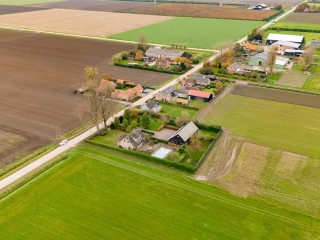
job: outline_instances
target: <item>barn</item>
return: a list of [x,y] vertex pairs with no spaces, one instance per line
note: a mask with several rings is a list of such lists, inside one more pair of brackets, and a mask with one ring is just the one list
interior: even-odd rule
[[213,98],[213,94],[211,93],[198,90],[191,89],[188,94],[190,100],[191,99],[203,99],[203,101],[208,102]]
[[281,41],[286,42],[290,42],[298,44],[300,44],[300,47],[304,42],[304,36],[300,35],[294,35],[282,34],[278,34],[270,33],[266,41],[266,45],[271,45],[276,42]]
[[168,141],[177,145],[179,145],[186,144],[190,139],[192,137],[196,134],[197,134],[199,130],[197,126],[191,121],[189,123],[182,127],[169,138]]

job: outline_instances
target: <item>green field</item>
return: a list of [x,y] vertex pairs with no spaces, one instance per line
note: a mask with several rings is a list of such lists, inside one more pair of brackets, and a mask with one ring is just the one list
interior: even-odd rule
[[144,33],[147,39],[150,43],[161,44],[165,44],[169,45],[173,43],[184,44],[188,47],[208,49],[218,49],[223,48],[228,45],[247,34],[253,29],[261,26],[264,22],[218,19],[192,18],[185,17],[187,18],[175,18],[167,21],[132,30],[122,33],[109,36],[109,38],[133,41],[137,41],[141,33]]
[[279,22],[273,26],[272,27],[276,28],[280,28],[297,29],[316,30],[320,30],[320,24],[303,23],[289,22]]
[[127,156],[84,145],[79,147],[70,154],[68,158],[52,169],[44,173],[0,202],[0,227],[1,239],[62,239],[70,240],[93,239],[242,239],[316,239],[320,230],[320,222],[312,218],[264,205],[260,205],[254,201],[238,198],[216,188],[193,180],[186,176],[179,175],[173,171],[145,163]]
[[39,3],[54,2],[60,2],[64,0],[0,0],[0,6],[1,4],[6,5],[20,5],[35,4]]
[[320,40],[320,33],[305,32],[289,31],[281,31],[273,30],[269,30],[265,32],[265,37],[267,37],[269,33],[285,34],[294,35],[303,35],[305,37],[305,41],[307,45],[311,40]]
[[247,140],[263,145],[306,155],[316,158],[320,158],[320,150],[319,146],[320,138],[320,109],[289,104],[271,101],[239,96],[230,94],[224,97],[204,119],[207,124],[218,125],[229,130],[234,134]]

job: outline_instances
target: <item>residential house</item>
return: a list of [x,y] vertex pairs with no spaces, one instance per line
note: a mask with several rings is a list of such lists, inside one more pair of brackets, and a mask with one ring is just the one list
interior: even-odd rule
[[145,137],[142,131],[137,129],[135,129],[129,134],[127,134],[121,135],[118,141],[118,146],[123,148],[126,149],[136,150],[142,146],[145,141]]
[[134,87],[126,90],[117,89],[111,94],[111,98],[125,101],[129,101],[128,102],[133,100],[137,97],[141,96],[142,91],[143,89],[141,85],[138,85]]
[[182,89],[177,89],[176,92],[177,97],[179,98],[183,98],[188,99],[188,92],[190,91],[184,88],[180,88]]
[[290,42],[300,44],[300,47],[304,42],[304,36],[298,35],[279,34],[270,33],[268,36],[266,41],[266,45],[270,45],[276,42],[281,41]]
[[168,141],[177,145],[180,145],[188,143],[190,139],[191,138],[197,134],[198,134],[199,130],[199,129],[192,121],[182,127],[169,138]]
[[282,41],[276,41],[278,42],[274,42],[271,46],[273,46],[277,48],[277,52],[281,54],[284,54],[285,50],[290,49],[298,50],[300,48],[301,44],[292,42]]
[[243,76],[249,75],[251,71],[250,66],[248,66],[241,64],[241,65],[237,62],[235,62],[233,63],[227,67],[227,72],[230,74],[234,74],[245,75]]
[[155,95],[155,99],[158,101],[171,101],[172,97],[175,95],[175,91],[177,91],[171,86],[159,92]]
[[136,87],[130,88],[135,92],[136,96],[137,97],[141,96],[142,90],[143,92],[143,88],[140,84],[138,85],[134,86]]
[[190,76],[190,78],[194,81],[196,85],[206,86],[210,85],[211,80],[210,79],[210,78],[205,75],[199,74],[201,73],[197,73]]
[[148,57],[159,58],[163,58],[171,60],[174,60],[175,58],[182,57],[184,53],[184,51],[175,50],[165,49],[167,48],[155,47],[151,47],[146,51],[145,55]]
[[211,93],[198,90],[190,90],[188,94],[190,100],[191,99],[203,99],[203,101],[208,102],[213,98],[213,94]]
[[195,82],[193,79],[189,78],[188,78],[185,80],[184,81],[182,85],[185,87],[190,87],[194,86]]
[[117,79],[116,83],[119,84],[125,84],[125,80],[119,79]]
[[116,85],[113,81],[102,79],[100,82],[99,86],[96,90],[96,91],[101,93],[103,91],[109,88],[110,86],[110,88],[114,88]]
[[147,111],[152,111],[156,113],[159,113],[161,110],[161,105],[154,99],[151,100],[141,106],[141,109]]
[[155,66],[160,69],[169,69],[170,67],[170,61],[164,58],[157,58],[155,62]]

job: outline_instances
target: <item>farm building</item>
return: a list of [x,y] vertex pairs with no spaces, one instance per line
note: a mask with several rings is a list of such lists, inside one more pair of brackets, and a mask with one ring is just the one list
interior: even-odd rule
[[300,47],[304,42],[304,36],[298,35],[279,34],[278,34],[270,33],[266,41],[266,45],[270,45],[276,42],[281,41],[290,42],[300,44]]
[[180,145],[188,143],[190,139],[191,138],[198,133],[199,129],[192,121],[182,127],[169,138],[168,141],[177,145]]
[[174,95],[176,90],[171,86],[161,91],[155,95],[156,100],[159,101],[163,100],[166,101],[170,101]]
[[145,137],[142,131],[137,129],[135,129],[129,134],[127,134],[121,135],[118,141],[118,146],[123,148],[126,149],[130,149],[135,150],[142,146],[145,141]]
[[293,49],[298,50],[300,48],[301,44],[292,42],[282,41],[278,41],[274,43],[273,42],[272,46],[276,47],[278,52],[282,54],[286,51],[285,50],[289,49]]
[[161,107],[158,102],[154,99],[151,100],[141,106],[141,109],[147,111],[152,111],[156,113],[159,113],[161,111]]
[[278,69],[281,69],[286,68],[284,67],[288,64],[289,60],[288,58],[282,57],[277,56],[274,67]]
[[203,101],[208,102],[213,98],[213,94],[211,93],[198,90],[190,90],[188,94],[190,100],[191,99],[200,99],[198,98],[205,100]]
[[313,40],[309,43],[309,47],[320,48],[320,40]]
[[185,52],[184,51],[172,50],[167,49],[159,47],[150,47],[145,53],[147,57],[159,58],[163,58],[170,59],[172,60],[176,58],[181,57],[183,56]]
[[131,101],[137,97],[141,96],[141,95],[143,88],[141,85],[138,85],[134,87],[126,90],[117,89],[111,94],[111,98],[121,100],[127,101]]
[[101,92],[107,90],[109,88],[115,88],[116,84],[112,81],[103,79],[100,82],[99,86],[96,90],[97,92]]
[[284,54],[285,56],[289,56],[298,57],[304,53],[304,50],[298,50],[288,49],[286,50],[285,50]]
[[265,66],[267,62],[268,58],[268,53],[266,52],[261,52],[263,53],[259,53],[250,58],[249,63],[247,63],[251,66]]

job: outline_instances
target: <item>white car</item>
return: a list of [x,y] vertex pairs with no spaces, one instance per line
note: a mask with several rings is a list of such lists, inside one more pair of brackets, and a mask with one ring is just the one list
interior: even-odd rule
[[68,141],[66,140],[62,140],[59,144],[59,146],[62,146],[68,143]]

